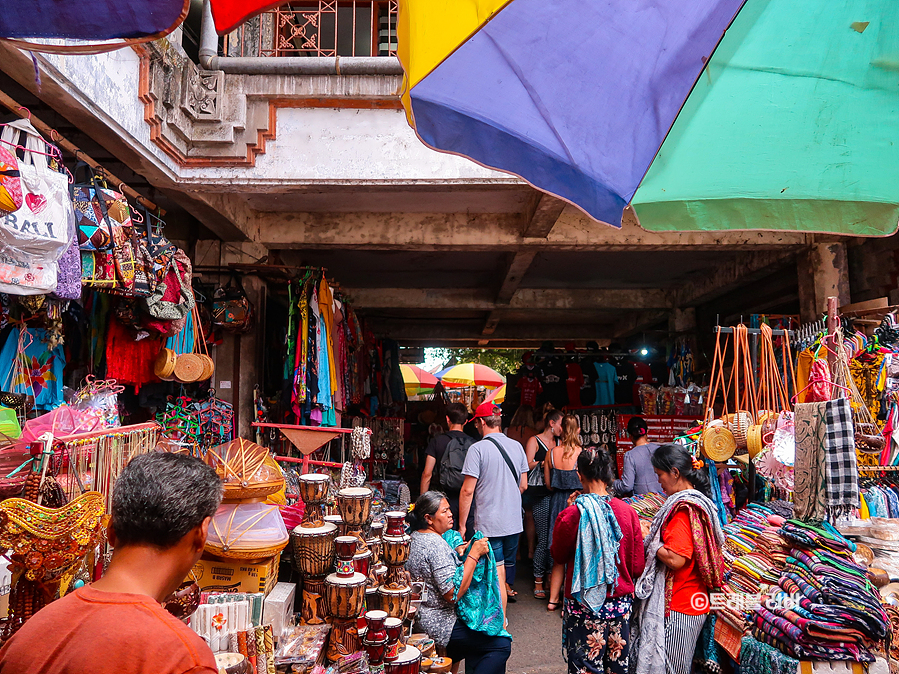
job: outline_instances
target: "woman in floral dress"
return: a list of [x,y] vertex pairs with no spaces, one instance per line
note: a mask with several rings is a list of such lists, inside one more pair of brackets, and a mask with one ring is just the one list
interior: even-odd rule
[[565,564],[565,596],[563,612],[563,653],[568,663],[568,674],[627,674],[629,654],[629,623],[635,580],[643,571],[645,562],[641,527],[636,511],[619,499],[610,497],[607,490],[613,479],[612,460],[606,451],[584,450],[577,459],[577,471],[583,486],[583,492],[572,505],[563,510],[556,521],[551,544],[552,557],[556,562]]

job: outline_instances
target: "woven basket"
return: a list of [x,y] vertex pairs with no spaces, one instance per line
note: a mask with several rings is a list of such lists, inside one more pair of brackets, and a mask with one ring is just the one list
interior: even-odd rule
[[177,356],[174,369],[174,374],[177,381],[184,383],[191,383],[199,381],[204,369],[204,363],[197,354],[188,353]]
[[748,433],[749,429],[753,424],[753,419],[751,414],[747,412],[736,412],[735,414],[727,415],[726,420],[727,425],[733,436],[737,448],[744,449],[747,447]]
[[225,550],[223,546],[212,544],[207,541],[205,548],[205,552],[221,559],[235,559],[248,561],[250,563],[258,563],[267,560],[281,552],[289,544],[289,540],[272,546],[261,548],[254,548],[251,550],[243,550],[232,548]]
[[722,462],[726,461],[732,457],[736,449],[736,443],[732,432],[727,428],[723,426],[707,427],[703,432],[701,438],[703,453],[711,460],[717,462]]
[[154,363],[154,374],[161,379],[168,380],[172,378],[174,371],[177,357],[174,351],[167,348],[162,348],[158,354]]
[[750,458],[754,458],[761,452],[764,447],[763,438],[763,425],[759,424],[750,427],[747,436],[747,447]]
[[199,381],[206,381],[211,378],[215,371],[215,363],[210,356],[203,354],[197,354],[203,363],[204,367],[200,377]]

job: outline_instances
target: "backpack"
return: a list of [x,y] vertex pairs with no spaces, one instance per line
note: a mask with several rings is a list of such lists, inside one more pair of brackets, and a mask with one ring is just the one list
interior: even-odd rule
[[441,458],[439,469],[439,481],[442,487],[451,491],[459,491],[464,481],[462,470],[469,447],[474,443],[473,439],[467,435],[463,438],[451,437]]

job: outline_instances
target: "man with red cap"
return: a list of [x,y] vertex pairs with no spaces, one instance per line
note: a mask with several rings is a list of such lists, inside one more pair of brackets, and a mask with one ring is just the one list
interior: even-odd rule
[[[471,445],[467,453],[462,472],[465,477],[460,494],[460,523],[466,523],[473,499],[476,505],[474,523],[476,529],[489,539],[497,564],[500,586],[507,589],[502,595],[504,613],[506,608],[508,590],[513,582],[519,535],[523,531],[521,494],[527,489],[527,459],[522,445],[501,432],[501,408],[490,401],[478,406],[474,418],[475,426],[483,439]],[[473,534],[460,524],[463,537]]]

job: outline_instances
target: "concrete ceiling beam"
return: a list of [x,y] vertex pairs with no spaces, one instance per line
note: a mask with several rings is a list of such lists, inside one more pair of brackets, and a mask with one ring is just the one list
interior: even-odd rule
[[555,226],[566,206],[566,202],[549,194],[538,192],[533,199],[526,214],[527,224],[521,235],[526,238],[546,238]]
[[769,275],[774,272],[791,264],[795,259],[796,250],[782,250],[758,251],[737,256],[724,262],[715,268],[704,272],[692,281],[681,286],[675,294],[675,305],[680,308],[697,306]]
[[[429,344],[443,342],[467,343],[473,345],[482,339],[481,330],[476,323],[469,322],[462,325],[446,321],[419,321],[381,320],[370,318],[365,322],[375,335],[390,337],[402,343],[422,343]],[[490,339],[491,346],[496,341],[512,341],[537,345],[546,340],[559,341],[610,340],[612,329],[609,325],[588,325],[584,324],[558,325],[543,325],[501,324]]]
[[504,310],[609,310],[664,309],[673,308],[671,293],[663,289],[545,289],[523,288],[518,289],[507,304],[500,304],[491,298],[488,291],[480,289],[456,288],[418,289],[394,288],[343,288],[357,306],[364,310],[402,309],[461,310],[480,310],[500,313]]
[[651,310],[631,313],[626,315],[616,322],[611,331],[612,338],[620,339],[651,328],[661,323],[668,321],[670,312],[666,311]]
[[621,230],[592,220],[573,207],[567,206],[547,238],[527,238],[522,236],[521,214],[413,213],[283,213],[252,212],[252,239],[270,248],[301,249],[369,249],[390,250],[487,251],[563,250],[572,251],[632,251],[636,250],[675,251],[679,250],[702,251],[780,249],[801,249],[811,241],[811,235],[788,232],[648,232],[626,217]]

